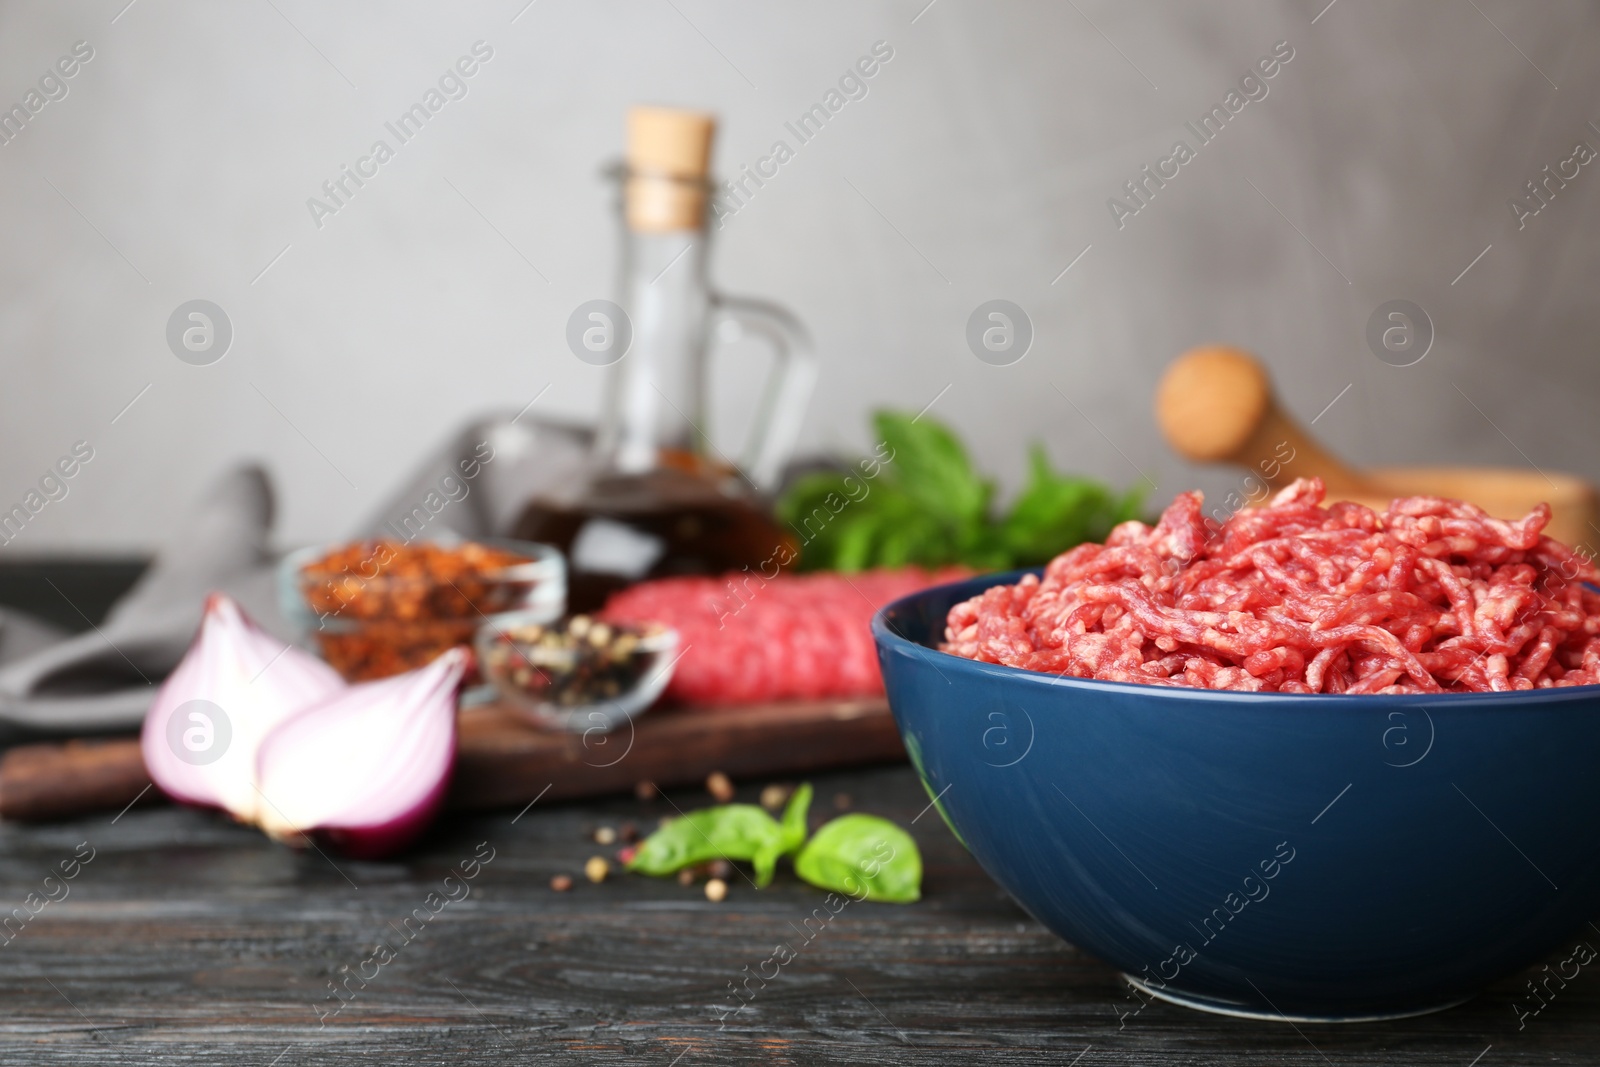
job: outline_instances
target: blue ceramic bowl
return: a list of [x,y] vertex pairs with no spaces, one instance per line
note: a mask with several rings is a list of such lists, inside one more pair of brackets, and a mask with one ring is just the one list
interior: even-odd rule
[[1066,678],[972,661],[936,651],[950,606],[1019,575],[1008,573],[934,588],[890,604],[871,623],[888,695],[910,758],[949,826],[996,881],[1056,934],[1125,972],[1144,991],[1197,1008],[1268,1018],[1347,1020],[1415,1014],[1450,1006],[1528,965],[1550,961],[1553,973],[1575,937],[1597,938],[1587,924],[1600,892],[1600,686],[1495,694],[1342,697],[1219,692]]

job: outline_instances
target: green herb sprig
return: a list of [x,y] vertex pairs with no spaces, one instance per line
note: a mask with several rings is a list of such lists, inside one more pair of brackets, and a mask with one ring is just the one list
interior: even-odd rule
[[873,458],[863,460],[848,472],[821,472],[799,479],[777,503],[777,513],[803,541],[800,569],[853,572],[874,567],[966,565],[981,570],[997,570],[1041,564],[1078,543],[1103,540],[1116,524],[1140,516],[1144,493],[1137,488],[1119,496],[1099,481],[1055,472],[1042,446],[1031,447],[1028,481],[1006,514],[993,514],[994,482],[975,472],[963,443],[951,429],[930,417],[880,410],[872,418],[880,443]]
[[626,866],[631,872],[664,877],[686,868],[718,859],[748,861],[755,869],[758,888],[770,885],[779,856],[793,856],[795,873],[810,884],[865,900],[906,903],[919,899],[923,863],[915,842],[907,832],[886,819],[863,814],[848,814],[829,821],[806,841],[806,819],[813,792],[810,783],[801,785],[787,803],[780,822],[756,805],[730,804],[696,810],[671,821],[644,840]]

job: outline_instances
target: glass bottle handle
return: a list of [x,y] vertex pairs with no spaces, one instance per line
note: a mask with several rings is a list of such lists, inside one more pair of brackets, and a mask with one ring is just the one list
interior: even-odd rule
[[718,342],[732,342],[747,334],[764,340],[773,350],[774,362],[763,388],[740,460],[740,468],[756,487],[766,493],[776,489],[778,480],[795,447],[819,369],[807,332],[796,318],[780,306],[760,300],[715,294],[711,295],[712,335]]

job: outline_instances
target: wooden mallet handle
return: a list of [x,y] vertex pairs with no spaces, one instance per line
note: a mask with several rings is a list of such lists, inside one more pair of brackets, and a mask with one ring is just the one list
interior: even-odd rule
[[[1170,364],[1156,390],[1156,418],[1167,440],[1178,453],[1197,462],[1232,463],[1249,469],[1276,490],[1299,477],[1321,476],[1332,499],[1374,494],[1364,478],[1326,451],[1277,405],[1265,367],[1249,352],[1229,346],[1215,345],[1193,348]],[[1290,448],[1294,457],[1290,463],[1279,463]]]

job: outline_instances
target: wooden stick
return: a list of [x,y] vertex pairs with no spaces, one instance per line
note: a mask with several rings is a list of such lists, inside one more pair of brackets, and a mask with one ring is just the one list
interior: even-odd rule
[[[457,765],[448,804],[455,810],[484,810],[522,805],[544,792],[550,800],[625,792],[644,779],[660,785],[695,785],[718,769],[737,779],[798,775],[834,767],[904,760],[904,752],[893,717],[882,698],[848,701],[796,702],[728,709],[670,709],[655,711],[610,734],[553,733],[537,730],[506,706],[468,708],[461,713]],[[17,821],[63,819],[101,811],[116,812],[137,799],[146,804],[162,798],[150,785],[136,738],[17,746],[0,756],[0,818]]]
[[[1367,480],[1328,452],[1282,410],[1273,394],[1267,372],[1248,351],[1214,344],[1190,350],[1173,362],[1157,387],[1156,418],[1173,449],[1194,461],[1233,463],[1250,470],[1276,490],[1298,477],[1322,477],[1331,500],[1375,495]],[[1291,464],[1280,462],[1285,455],[1295,456]]]

